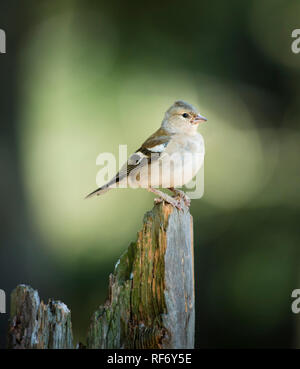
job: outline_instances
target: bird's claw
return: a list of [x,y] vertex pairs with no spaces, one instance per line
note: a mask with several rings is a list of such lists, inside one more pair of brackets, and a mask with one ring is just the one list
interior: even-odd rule
[[176,190],[176,193],[175,198],[178,198],[179,202],[180,201],[182,200],[187,207],[190,207],[191,201],[191,199],[182,191]]
[[161,198],[155,198],[154,201],[155,204],[159,204],[160,203],[165,202],[170,204],[179,210],[183,210],[181,201],[180,200],[179,198],[178,200],[175,198],[171,198],[173,199],[168,200]]
[[183,208],[180,200],[178,201],[176,201],[176,202],[173,206],[177,208],[178,210],[182,210],[183,212]]
[[186,206],[189,207],[190,207],[191,203],[191,200],[186,194],[183,198],[183,200]]

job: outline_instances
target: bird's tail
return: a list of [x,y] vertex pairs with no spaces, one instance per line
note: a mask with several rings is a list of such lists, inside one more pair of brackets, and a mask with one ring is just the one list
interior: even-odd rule
[[86,196],[85,199],[95,196],[98,196],[103,194],[110,190],[111,188],[109,184],[107,184],[105,185],[101,187],[100,187]]

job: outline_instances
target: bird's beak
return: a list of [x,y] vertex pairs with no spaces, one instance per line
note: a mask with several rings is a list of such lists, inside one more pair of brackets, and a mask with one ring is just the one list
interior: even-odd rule
[[197,114],[193,121],[195,125],[196,124],[197,124],[201,122],[206,122],[207,120],[205,117],[199,114]]

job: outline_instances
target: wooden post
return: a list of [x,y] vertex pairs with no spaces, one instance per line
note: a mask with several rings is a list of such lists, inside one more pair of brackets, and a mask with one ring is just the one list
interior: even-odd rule
[[[193,225],[192,218],[187,207],[180,211],[167,204],[154,205],[152,211],[145,213],[142,229],[138,234],[137,241],[131,244],[118,261],[113,272],[109,278],[109,296],[107,302],[103,305],[93,314],[87,336],[87,348],[153,348],[161,349],[168,348],[179,349],[194,348],[195,312],[194,281],[193,252]],[[40,302],[37,292],[29,287],[19,285],[12,295],[12,318],[9,333],[9,348],[72,348],[72,334],[70,312],[64,304],[50,301],[48,305]]]
[[145,215],[142,229],[138,234],[137,242],[132,243],[117,263],[114,272],[110,277],[109,284],[109,300],[95,312],[89,329],[87,344],[88,348],[174,348],[182,349],[194,347],[194,330],[195,318],[193,256],[193,233],[192,218],[187,208],[182,211],[175,209],[170,205],[159,204]]
[[12,292],[11,299],[11,316],[10,325],[8,333],[8,348],[19,349],[64,349],[73,348],[73,342],[71,316],[70,311],[64,303],[51,300],[46,305],[42,300],[41,302],[37,291],[28,286],[20,285]]

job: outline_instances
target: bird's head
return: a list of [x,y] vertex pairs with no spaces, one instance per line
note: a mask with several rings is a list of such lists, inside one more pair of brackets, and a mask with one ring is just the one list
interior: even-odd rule
[[183,101],[177,101],[166,111],[162,125],[163,127],[176,132],[180,133],[195,134],[197,130],[199,123],[207,121],[207,119],[201,115],[199,113],[195,107],[188,103]]

